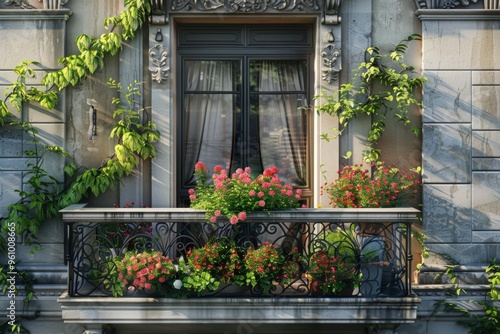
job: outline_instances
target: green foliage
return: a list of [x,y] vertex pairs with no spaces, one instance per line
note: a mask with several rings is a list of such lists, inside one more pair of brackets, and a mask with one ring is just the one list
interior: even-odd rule
[[[120,51],[122,41],[134,38],[136,32],[146,20],[151,9],[149,0],[125,0],[125,9],[119,16],[110,18],[105,21],[106,29],[113,23],[113,29],[120,26],[121,34],[113,32],[101,35],[98,39],[85,35],[78,36],[76,41],[80,54],[66,57],[58,60],[64,67],[57,71],[46,74],[42,81],[47,90],[26,86],[26,81],[37,78],[32,65],[39,66],[37,62],[23,61],[12,70],[19,77],[4,90],[5,99],[0,102],[0,127],[10,124],[20,126],[29,137],[30,149],[24,152],[28,158],[26,164],[27,168],[25,186],[17,191],[20,197],[18,201],[8,206],[8,215],[0,219],[0,228],[4,235],[8,226],[15,225],[16,233],[23,236],[23,242],[30,244],[35,240],[41,226],[46,220],[56,216],[61,208],[77,202],[90,191],[96,196],[115,184],[122,177],[129,174],[137,162],[131,156],[137,153],[144,159],[155,157],[155,151],[151,144],[160,137],[153,123],[149,121],[144,125],[140,122],[130,123],[134,129],[139,129],[141,140],[125,140],[121,134],[116,136],[124,147],[132,146],[131,150],[120,155],[122,165],[118,159],[110,159],[100,168],[86,171],[75,179],[67,189],[60,189],[59,181],[44,168],[44,162],[56,155],[67,157],[67,153],[60,147],[42,144],[37,138],[38,132],[30,123],[12,122],[16,117],[10,110],[21,111],[24,104],[34,102],[49,110],[54,108],[58,99],[58,92],[70,85],[75,85],[88,76],[104,66],[104,59],[115,55]],[[34,297],[30,281],[31,277],[26,272],[19,272],[18,277],[25,283],[23,287],[26,293],[25,303]],[[0,331],[29,333],[22,326],[17,324],[12,328],[5,322],[0,325]],[[64,168],[64,172],[71,177],[80,169],[71,161]],[[0,252],[5,253],[6,243],[4,238],[0,238]],[[5,286],[6,278],[2,273],[0,281]],[[137,143],[145,143],[145,148],[138,147]],[[127,137],[138,137],[133,135],[133,131]]]
[[[154,122],[148,120],[146,108],[136,109],[140,92],[141,83],[135,82],[124,89],[121,84],[110,78],[108,85],[123,95],[123,102],[118,98],[113,99],[112,103],[118,106],[112,117],[118,120],[109,137],[119,140],[115,147],[115,154],[101,167],[86,170],[73,181],[66,192],[59,197],[59,204],[61,208],[78,201],[90,192],[96,197],[110,188],[114,188],[119,180],[125,176],[129,175],[138,164],[137,156],[145,160],[157,156],[154,144],[161,137]],[[75,170],[76,166],[72,165],[66,168],[71,171]]]
[[142,159],[155,158],[156,152],[153,143],[160,139],[160,135],[155,124],[149,120],[142,122],[142,118],[147,118],[147,108],[136,110],[135,106],[139,104],[138,98],[141,94],[140,89],[141,83],[135,81],[124,89],[121,84],[111,79],[108,84],[113,88],[120,92],[122,98],[114,98],[112,102],[117,108],[112,116],[119,121],[111,133],[110,138],[116,137],[121,138],[121,143],[115,147],[115,152],[116,156],[122,165],[131,167],[128,171],[137,164],[136,160],[131,158],[133,154],[138,154]]
[[322,138],[328,140],[335,138],[337,134],[341,134],[351,121],[361,115],[367,115],[371,117],[372,122],[367,138],[367,144],[363,154],[366,161],[378,161],[381,152],[377,144],[385,129],[387,116],[391,114],[399,120],[402,124],[411,126],[411,131],[418,136],[420,132],[419,127],[411,125],[408,114],[412,106],[421,106],[420,102],[414,97],[415,88],[422,87],[427,78],[420,76],[414,76],[416,70],[402,62],[409,42],[422,39],[419,35],[412,35],[402,41],[389,54],[381,53],[380,47],[372,46],[365,51],[369,59],[359,65],[351,82],[341,85],[338,96],[328,96],[322,94],[314,98],[327,101],[317,108],[319,114],[334,115],[338,117],[341,128],[337,130],[335,135],[322,134]]
[[[500,264],[497,263],[496,260],[492,260],[486,271],[488,278],[490,289],[486,295],[487,299],[483,301],[470,300],[468,303],[477,305],[483,312],[473,312],[467,305],[462,303],[443,300],[437,305],[442,305],[446,311],[451,311],[458,312],[468,320],[461,322],[462,325],[469,329],[469,334],[500,334],[500,293]],[[454,275],[450,276],[456,280],[452,282],[456,289],[456,294],[459,295],[463,290],[459,288],[459,286]]]
[[264,243],[259,247],[254,249],[252,248],[248,249],[244,257],[244,268],[247,285],[262,290],[263,293],[270,293],[274,287],[274,282],[282,284],[288,284],[298,278],[300,266],[300,256],[296,248],[287,254],[272,244]]
[[26,162],[27,171],[25,173],[25,186],[21,189],[14,190],[19,194],[20,198],[17,202],[8,206],[8,215],[0,220],[0,227],[2,232],[5,236],[8,231],[8,226],[14,225],[18,235],[24,235],[24,243],[31,244],[43,223],[48,219],[55,217],[60,209],[57,202],[57,195],[60,191],[59,182],[54,176],[50,175],[48,171],[44,166],[46,160],[54,159],[58,156],[66,157],[69,155],[58,146],[46,145],[41,143],[38,138],[38,130],[33,127],[30,123],[14,123],[21,127],[30,139],[27,141],[29,149],[23,152],[29,158]]
[[121,28],[121,35],[112,31],[108,33],[103,34],[98,38],[83,34],[76,37],[76,44],[81,54],[72,55],[59,59],[59,63],[65,66],[60,70],[49,73],[43,78],[42,83],[49,88],[56,85],[58,92],[70,85],[74,86],[84,79],[88,76],[103,68],[105,59],[114,56],[121,50],[123,40],[130,40],[135,37],[135,33],[143,24],[147,20],[148,14],[151,10],[150,2],[146,0],[127,0],[125,3],[125,10],[121,12],[118,16],[107,18],[104,23],[106,29],[112,28],[113,31],[117,27]]

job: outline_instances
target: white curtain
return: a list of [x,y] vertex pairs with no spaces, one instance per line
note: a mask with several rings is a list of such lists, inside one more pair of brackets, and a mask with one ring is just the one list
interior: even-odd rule
[[187,83],[184,106],[185,120],[185,155],[186,159],[184,164],[186,179],[184,184],[191,184],[195,163],[202,160],[211,172],[215,165],[228,164],[231,159],[232,149],[234,96],[232,92],[233,88],[233,64],[229,61],[189,61],[187,65]]
[[292,61],[262,61],[260,65],[259,86],[259,111],[260,132],[259,137],[263,167],[277,166],[283,178],[288,182],[295,185],[306,185],[306,147],[307,125],[305,111],[302,107],[305,102],[304,90],[305,80],[302,62]]
[[[248,160],[252,164],[258,161],[258,165],[249,166],[255,170],[276,166],[280,169],[280,175],[287,182],[294,185],[306,185],[306,147],[307,125],[305,112],[301,107],[305,97],[304,63],[300,61],[264,61],[258,60],[251,63],[251,78],[257,78],[252,84],[250,95],[256,97],[249,100],[255,105],[247,107],[249,113],[257,113],[256,117],[247,118],[259,123],[249,128],[256,129],[239,140],[247,140],[258,147],[256,154],[252,151]],[[234,117],[239,111],[234,92],[238,76],[233,69],[238,67],[231,61],[217,61],[188,61],[187,66],[187,85],[185,90],[184,113],[185,148],[184,185],[193,184],[192,175],[196,161],[203,161],[211,171],[216,164],[228,168],[233,165],[232,158],[240,156],[245,152],[236,152]]]

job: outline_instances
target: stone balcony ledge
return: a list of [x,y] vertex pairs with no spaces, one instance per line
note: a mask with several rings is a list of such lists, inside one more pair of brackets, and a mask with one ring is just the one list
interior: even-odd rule
[[58,300],[62,309],[62,318],[67,323],[90,324],[185,324],[202,323],[206,324],[229,323],[237,323],[251,319],[256,323],[293,324],[310,324],[314,323],[331,324],[396,324],[411,323],[415,321],[420,298],[416,296],[401,297],[361,298],[266,298],[262,297],[238,298],[188,298],[184,299],[139,297],[113,298],[107,297],[72,297],[64,293]]

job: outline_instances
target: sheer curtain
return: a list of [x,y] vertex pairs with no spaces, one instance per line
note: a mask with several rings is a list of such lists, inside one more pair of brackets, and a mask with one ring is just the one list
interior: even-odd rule
[[228,164],[231,159],[233,135],[233,109],[235,108],[233,91],[233,65],[231,61],[188,61],[187,66],[187,78],[184,108],[185,144],[185,155],[184,174],[186,178],[183,183],[188,185],[194,181],[192,176],[196,162],[203,161],[211,172],[215,165]]
[[305,110],[301,108],[305,99],[305,81],[303,67],[305,63],[297,61],[261,61],[259,81],[259,116],[260,130],[259,137],[263,167],[277,166],[284,179],[294,185],[306,185],[306,152],[307,120]]

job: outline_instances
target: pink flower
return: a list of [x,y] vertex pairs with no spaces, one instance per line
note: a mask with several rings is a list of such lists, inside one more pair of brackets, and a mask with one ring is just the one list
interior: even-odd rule
[[195,165],[195,170],[198,171],[207,172],[207,168],[204,164],[203,162],[197,162]]
[[264,200],[260,200],[258,203],[258,204],[260,207],[264,207],[265,205],[265,201]]
[[253,197],[253,195],[254,197],[256,193],[255,190],[250,190],[249,192],[249,196]]
[[192,201],[196,200],[196,195],[192,194],[194,195],[190,195],[189,197],[191,201]]
[[214,172],[217,173],[221,172],[223,169],[220,165],[216,165],[214,168]]
[[210,222],[213,223],[215,223],[217,219],[217,217],[215,216],[211,216],[210,218]]
[[192,195],[196,192],[195,191],[193,188],[190,188],[188,191],[189,194]]
[[271,196],[274,196],[275,194],[274,190],[271,190],[267,193]]
[[221,211],[220,210],[215,210],[214,215],[214,216],[219,217],[221,215]]
[[237,224],[238,220],[238,217],[235,215],[233,215],[230,219],[230,223],[233,225]]
[[238,215],[239,220],[244,221],[247,217],[246,213],[244,212],[240,212]]
[[260,191],[261,192],[257,192],[259,193],[257,194],[259,198],[265,197],[263,196],[265,195],[264,192]]

